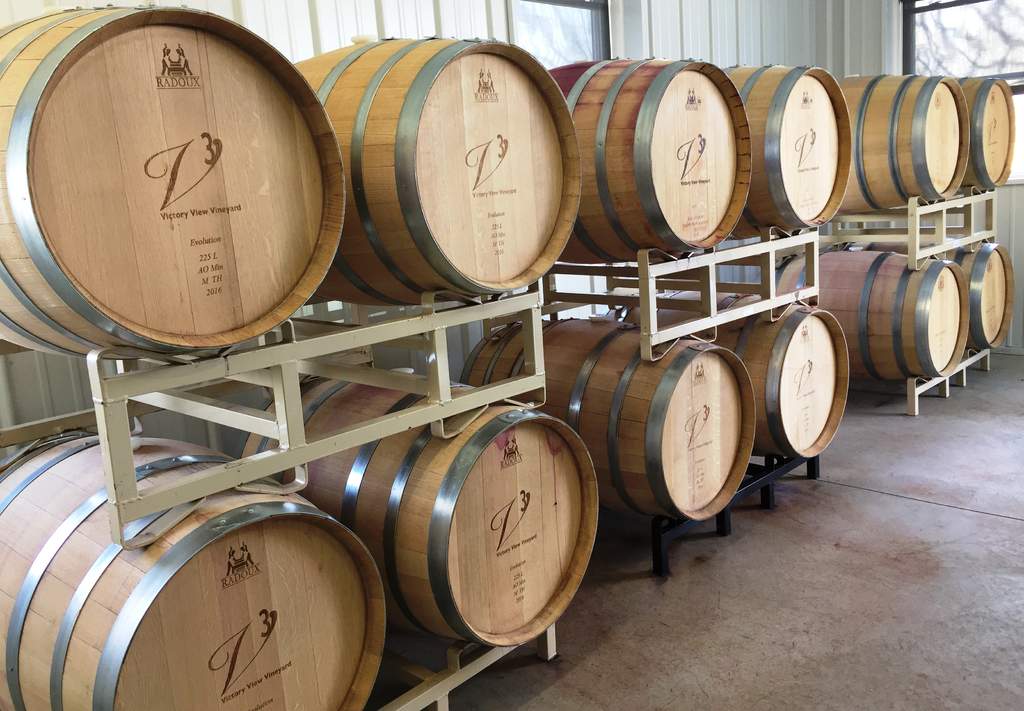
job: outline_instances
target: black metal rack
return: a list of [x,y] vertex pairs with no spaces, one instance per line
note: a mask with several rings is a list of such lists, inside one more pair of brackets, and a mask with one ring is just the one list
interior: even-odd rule
[[[807,464],[807,479],[818,479],[820,474],[820,457],[805,458],[799,457],[789,458],[776,455],[763,455],[763,465],[751,461],[742,483],[728,506],[715,516],[716,533],[720,536],[729,536],[732,530],[731,509],[741,500],[756,492],[760,492],[762,509],[773,509],[775,505],[775,481],[802,465]],[[668,557],[668,544],[682,537],[705,521],[655,515],[651,523],[652,569],[655,576],[666,577],[671,574]]]

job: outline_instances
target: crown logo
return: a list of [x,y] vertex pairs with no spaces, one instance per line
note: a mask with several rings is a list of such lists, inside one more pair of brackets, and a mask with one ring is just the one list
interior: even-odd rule
[[490,70],[485,70],[481,67],[478,77],[478,85],[474,94],[476,102],[491,103],[498,103],[498,95],[494,86],[494,81]]
[[522,457],[519,450],[515,434],[510,435],[505,443],[503,450],[501,468],[508,468],[522,462]]
[[177,89],[200,88],[199,76],[194,74],[191,68],[185,51],[180,43],[174,51],[165,43],[162,48],[161,65],[161,74],[156,77],[156,85],[158,89]]
[[801,102],[801,108],[806,109],[810,109],[813,103],[813,100],[807,91],[803,91]]
[[689,89],[687,93],[687,97],[685,105],[685,110],[694,111],[698,110],[703,101],[699,98],[698,98],[694,89]]
[[696,366],[695,375],[695,383],[699,384],[705,382],[706,380],[704,364],[699,362]]
[[808,340],[809,338],[809,329],[807,324],[804,324],[801,329],[801,335],[804,340]]
[[238,551],[232,545],[228,551],[226,573],[222,580],[222,589],[226,589],[251,578],[262,572],[259,565],[254,561],[246,543],[242,542]]

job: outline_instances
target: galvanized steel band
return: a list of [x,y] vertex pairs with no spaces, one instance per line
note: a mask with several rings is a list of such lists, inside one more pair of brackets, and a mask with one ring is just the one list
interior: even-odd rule
[[905,302],[910,280],[916,272],[908,266],[900,276],[894,298],[891,324],[894,356],[900,371],[907,378],[913,377],[904,350],[904,345],[902,319],[905,306]]
[[867,372],[875,379],[882,379],[875,367],[871,356],[868,326],[870,311],[870,303],[872,288],[881,265],[893,254],[889,253],[881,253],[876,256],[868,269],[863,287],[860,295],[858,311],[858,343],[862,361]]
[[872,195],[864,163],[864,134],[867,110],[871,96],[879,82],[884,79],[886,75],[879,75],[872,78],[867,84],[864,89],[859,102],[856,114],[853,141],[854,164],[859,187],[866,203],[873,209],[880,209],[880,206]]
[[573,430],[580,433],[580,421],[582,401],[591,375],[605,349],[616,339],[630,328],[617,328],[603,336],[588,354],[581,365],[576,375],[567,406],[566,421]]
[[320,85],[317,90],[317,96],[321,103],[325,105],[337,82],[341,77],[343,73],[363,55],[370,50],[389,40],[381,40],[383,41],[369,42],[358,46],[350,52],[337,64],[330,70]]
[[771,438],[779,451],[787,457],[800,457],[786,433],[781,410],[781,390],[784,373],[784,363],[789,345],[800,326],[812,313],[809,309],[799,308],[790,312],[772,344],[766,371],[765,386],[765,418]]
[[[969,326],[969,332],[972,339],[977,345],[987,348],[994,347],[985,333],[984,328],[982,305],[984,279],[988,263],[993,253],[997,252],[997,246],[992,243],[982,243],[975,254],[970,271],[968,293],[970,311]],[[956,254],[955,261],[962,267],[970,253],[962,248]]]
[[790,201],[785,187],[782,164],[781,145],[782,125],[787,101],[796,83],[808,71],[808,67],[796,67],[789,71],[782,79],[775,89],[767,114],[764,138],[764,163],[768,189],[775,208],[786,223],[793,225],[803,225],[808,224],[797,215]]
[[[567,96],[567,103],[568,111],[572,114],[585,87],[596,73],[614,60],[603,60],[594,64],[585,71],[577,80]],[[615,257],[598,246],[589,235],[582,222],[582,218],[577,214],[573,230],[576,236],[585,248],[604,261],[611,262],[617,261]]]
[[937,86],[943,81],[943,77],[930,77],[925,82],[917,96],[913,110],[911,138],[911,155],[914,174],[922,195],[929,200],[937,200],[942,198],[941,192],[936,188],[929,172],[926,145],[926,132],[928,112],[931,99]]
[[629,508],[640,514],[646,513],[637,505],[629,494],[622,479],[622,475],[619,457],[618,425],[627,392],[634,374],[641,362],[641,354],[639,349],[626,366],[621,375],[614,391],[609,410],[607,423],[606,442],[608,453],[608,465],[610,478],[614,487],[622,502]]
[[900,114],[905,97],[917,76],[909,76],[904,78],[894,95],[889,118],[889,142],[888,159],[891,179],[896,190],[902,200],[908,200],[910,196],[903,180],[902,171],[899,165],[899,158],[898,131]]
[[465,276],[455,267],[433,239],[420,202],[416,176],[416,153],[420,122],[429,92],[445,66],[463,52],[477,45],[479,41],[457,41],[441,50],[428,60],[417,74],[407,92],[398,120],[395,144],[395,177],[400,206],[409,232],[417,248],[433,269],[456,289],[469,293],[496,293],[501,290],[488,287]]
[[596,127],[595,146],[595,174],[598,194],[606,218],[618,238],[629,250],[638,251],[643,248],[633,240],[622,225],[613,201],[608,182],[606,145],[611,116],[619,93],[630,76],[650,60],[640,60],[629,65],[617,76],[603,102]]
[[943,364],[941,368],[937,367],[933,361],[928,336],[932,297],[934,293],[940,276],[945,267],[944,263],[940,261],[934,261],[929,266],[921,282],[915,306],[914,333],[915,345],[918,359],[926,375],[933,377],[940,377],[947,364]]
[[995,79],[985,79],[980,82],[972,105],[970,109],[970,159],[975,175],[985,188],[992,189],[997,187],[988,170],[984,152],[984,137],[985,103],[993,88],[998,86]]
[[[74,455],[84,450],[99,445],[98,440],[93,440],[64,451],[35,470],[24,479],[2,498],[0,498],[0,515],[2,515],[15,499],[30,485],[53,467]],[[5,477],[10,473],[5,471]]]

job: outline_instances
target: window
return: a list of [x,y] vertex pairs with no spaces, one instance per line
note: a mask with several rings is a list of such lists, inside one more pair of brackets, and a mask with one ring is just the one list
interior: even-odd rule
[[1008,81],[1013,89],[1016,114],[1016,141],[1011,180],[1024,180],[1024,0],[947,0],[941,1],[903,0],[903,70],[908,74],[999,77]]
[[514,11],[515,25],[514,42],[533,54],[547,69],[578,61],[609,58],[608,7],[607,0],[515,0]]

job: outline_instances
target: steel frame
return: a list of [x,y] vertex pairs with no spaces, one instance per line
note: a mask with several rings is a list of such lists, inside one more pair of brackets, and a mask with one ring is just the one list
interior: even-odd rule
[[924,378],[910,378],[906,380],[907,416],[919,416],[919,401],[922,394],[938,386],[941,398],[949,398],[951,392],[950,387],[951,383],[965,388],[967,384],[967,369],[976,363],[980,363],[979,369],[986,372],[991,371],[991,353],[990,349],[975,351],[968,349],[967,354],[953,373],[948,376],[928,379]]
[[[409,429],[429,425],[436,436],[453,437],[494,402],[519,400],[530,406],[544,401],[545,385],[541,332],[541,295],[537,287],[523,293],[446,307],[439,296],[427,295],[418,314],[401,316],[366,325],[286,321],[271,342],[213,357],[167,361],[119,361],[106,351],[92,351],[87,362],[109,499],[108,506],[112,540],[127,548],[143,547],[187,515],[204,497],[233,488],[270,493],[289,493],[303,489],[307,481],[307,462]],[[157,484],[141,492],[135,479],[132,452],[132,409],[139,405],[171,411],[279,441],[274,448],[231,462],[216,465],[184,480]],[[449,374],[446,329],[510,315],[524,322],[526,356],[521,375],[480,387],[454,389]],[[368,419],[310,442],[305,432],[299,381],[306,375],[390,388],[423,395],[424,399],[398,412]],[[428,373],[424,376],[379,369],[363,364],[345,362],[337,356],[379,344],[396,342],[428,352]],[[273,392],[274,414],[217,399],[193,389],[225,381],[267,387]],[[162,512],[161,517],[147,528],[145,535],[129,539],[124,530],[131,521]],[[292,468],[296,475],[287,485],[269,477]],[[297,325],[314,332],[307,337],[297,336]]]
[[[468,642],[457,642],[448,647],[446,668],[436,672],[411,662],[397,654],[385,651],[384,663],[391,665],[412,688],[396,699],[381,707],[379,711],[416,711],[430,707],[439,711],[449,711],[449,693],[520,647],[490,647]],[[535,640],[537,655],[542,661],[552,661],[557,655],[555,626],[553,625]]]
[[[921,269],[927,259],[963,247],[976,250],[979,243],[995,241],[996,190],[977,192],[929,203],[915,197],[909,199],[906,206],[888,210],[837,217],[832,221],[830,233],[821,235],[823,244],[839,244],[884,242],[896,242],[907,246],[908,265],[915,270]],[[962,225],[950,225],[950,216],[962,217]],[[892,223],[906,221],[906,226],[879,226],[879,223]]]
[[[636,262],[608,265],[556,264],[544,279],[545,312],[554,314],[583,305],[600,305],[638,308],[640,316],[642,358],[655,361],[664,354],[666,348],[658,348],[682,338],[711,331],[714,340],[718,326],[768,311],[773,312],[794,302],[811,300],[818,296],[818,255],[819,235],[816,229],[787,235],[773,228],[763,231],[757,243],[714,249],[700,254],[678,258],[655,249],[638,251]],[[806,283],[794,292],[777,293],[775,273],[777,256],[802,249],[807,259]],[[604,291],[574,292],[557,289],[555,275],[581,275],[607,278],[608,284]],[[759,266],[760,279],[759,283],[729,282],[718,279],[719,266]],[[762,297],[757,302],[719,311],[717,305],[719,293],[756,294]],[[694,317],[678,324],[662,327],[658,324],[657,313],[658,308],[695,312]],[[667,297],[662,294],[670,290],[696,291],[700,300]]]

